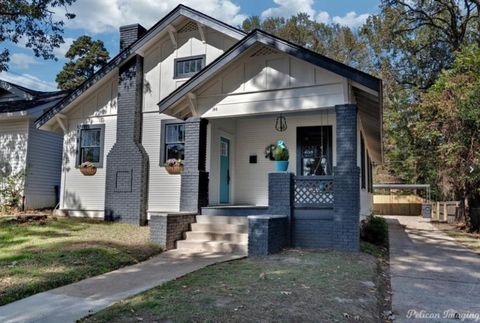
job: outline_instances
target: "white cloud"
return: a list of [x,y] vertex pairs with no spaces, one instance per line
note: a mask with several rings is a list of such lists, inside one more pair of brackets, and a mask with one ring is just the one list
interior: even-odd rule
[[64,43],[59,46],[61,47],[55,48],[54,48],[53,52],[57,58],[61,59],[64,58],[66,53],[70,47],[72,43],[75,39],[74,38],[64,37]]
[[[100,33],[108,31],[117,30],[119,26],[135,23],[141,23],[144,27],[149,28],[163,17],[180,3],[191,7],[233,25],[239,25],[247,16],[240,13],[241,8],[230,0],[187,0],[183,1],[175,0],[137,0],[133,1],[129,0],[84,0],[75,2],[73,6],[69,8],[69,11],[77,15],[75,19],[66,21],[66,26],[70,28],[81,28],[93,33]],[[63,16],[63,12],[58,13]]]
[[322,11],[318,13],[316,17],[316,21],[320,22],[318,23],[322,23],[326,24],[330,22],[330,17],[329,13],[325,11]]
[[358,14],[355,12],[348,12],[344,17],[336,16],[332,18],[328,12],[324,11],[317,12],[313,7],[313,0],[273,0],[274,3],[278,5],[277,7],[269,8],[262,12],[261,16],[262,18],[273,17],[289,17],[298,13],[307,13],[317,21],[321,23],[336,23],[348,26],[352,28],[356,28],[362,25],[371,14],[366,13],[362,14]]
[[27,73],[21,74],[14,74],[10,72],[0,72],[0,79],[26,87],[32,89],[42,91],[53,91],[57,89],[56,83],[44,81],[33,75]]
[[360,27],[367,20],[370,15],[366,13],[358,15],[356,12],[352,11],[353,12],[348,12],[345,16],[341,17],[337,16],[333,17],[333,22],[339,24],[348,26],[352,28]]
[[33,56],[28,55],[21,53],[13,53],[10,57],[10,62],[12,66],[22,70],[24,70],[28,69],[31,65],[38,64],[38,63]]
[[273,0],[273,2],[279,6],[273,8],[269,8],[262,12],[261,16],[262,18],[273,17],[289,17],[299,12],[306,13],[313,17],[315,15],[315,11],[312,6],[313,4],[313,0]]

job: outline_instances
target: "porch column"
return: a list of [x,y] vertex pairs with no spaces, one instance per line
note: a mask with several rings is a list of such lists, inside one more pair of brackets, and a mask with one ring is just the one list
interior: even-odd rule
[[181,176],[181,184],[180,211],[185,212],[199,212],[200,208],[208,205],[208,185],[209,175],[206,171],[206,156],[207,128],[208,120],[196,117],[190,117],[185,123],[185,149],[184,170]]
[[347,104],[349,105],[340,105],[335,107],[336,115],[336,157],[337,163],[334,169],[334,207],[333,246],[337,249],[342,250],[359,251],[359,245],[360,184],[359,180],[360,172],[357,162],[357,105]]
[[287,231],[286,244],[291,246],[291,227],[294,190],[293,179],[293,173],[285,172],[273,172],[268,174],[268,198],[269,214],[274,215],[281,215],[287,217]]

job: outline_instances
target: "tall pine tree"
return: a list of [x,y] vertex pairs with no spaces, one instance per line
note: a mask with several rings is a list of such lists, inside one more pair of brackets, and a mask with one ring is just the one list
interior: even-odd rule
[[69,61],[64,66],[62,70],[57,74],[56,81],[60,89],[65,90],[71,90],[76,88],[94,74],[96,70],[106,65],[109,59],[109,54],[101,40],[94,40],[88,36],[81,36],[74,41],[65,56]]

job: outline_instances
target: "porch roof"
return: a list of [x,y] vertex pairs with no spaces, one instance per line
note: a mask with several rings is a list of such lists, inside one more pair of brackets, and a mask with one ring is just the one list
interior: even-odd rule
[[159,102],[159,112],[168,114],[168,110],[185,97],[192,91],[212,78],[225,67],[240,57],[240,55],[256,44],[259,43],[295,57],[332,72],[344,77],[352,81],[362,87],[378,93],[381,93],[382,83],[380,79],[344,64],[277,37],[261,30],[255,29],[231,48],[173,92]]
[[382,129],[382,80],[371,75],[284,40],[260,30],[256,29],[250,33],[231,48],[181,86],[167,96],[158,103],[160,113],[164,113],[184,120],[194,115],[194,111],[190,109],[176,109],[179,104],[183,104],[188,100],[195,99],[194,91],[212,79],[237,60],[248,50],[256,44],[261,44],[297,58],[346,78],[350,81],[353,97],[358,107],[360,117],[364,126],[364,134],[369,144],[372,160],[379,164],[383,162]]

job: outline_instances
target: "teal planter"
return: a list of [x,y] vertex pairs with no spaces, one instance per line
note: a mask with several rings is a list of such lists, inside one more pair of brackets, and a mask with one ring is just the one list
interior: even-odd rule
[[275,163],[276,171],[280,172],[284,172],[287,171],[289,163],[289,161],[275,161]]

